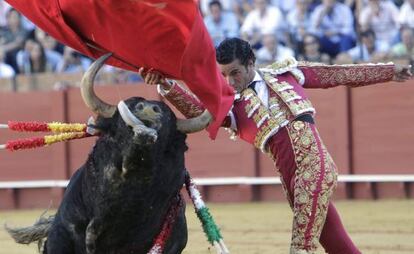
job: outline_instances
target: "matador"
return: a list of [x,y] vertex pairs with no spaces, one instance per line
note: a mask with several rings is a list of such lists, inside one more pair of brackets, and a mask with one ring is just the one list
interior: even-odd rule
[[[404,81],[411,77],[410,66],[397,66],[393,64],[369,64],[327,65],[316,63],[299,63],[293,58],[278,62],[264,68],[254,69],[255,56],[248,42],[235,38],[224,40],[216,49],[216,58],[223,75],[235,90],[235,97],[233,106],[222,125],[230,130],[233,135],[252,144],[273,159],[276,169],[280,174],[282,184],[293,213],[292,236],[290,254],[315,253],[319,241],[327,253],[340,254],[352,254],[361,253],[349,237],[331,200],[337,181],[337,170],[334,162],[323,143],[314,122],[315,109],[305,93],[304,88],[329,88],[339,86],[357,87],[390,81]],[[174,81],[164,79],[159,75],[141,69],[140,73],[148,84],[159,84],[158,91],[188,118],[199,115],[204,111],[204,107],[197,98]]]

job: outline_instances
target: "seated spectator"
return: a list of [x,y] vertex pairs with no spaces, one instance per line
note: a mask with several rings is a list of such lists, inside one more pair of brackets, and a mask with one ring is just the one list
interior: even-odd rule
[[[24,48],[17,53],[16,58],[17,63],[20,73],[25,73],[27,74],[39,72],[54,72],[57,70],[57,66],[62,59],[62,56],[58,52],[46,49],[43,46],[40,42],[30,39],[26,39]],[[45,65],[45,71],[35,71],[38,69],[32,69],[32,63],[29,61],[32,61],[31,57],[33,57],[32,53],[36,54],[37,53],[32,51],[34,46],[42,51],[42,55],[44,54],[46,58]]]
[[259,65],[266,65],[271,64],[276,61],[280,61],[290,57],[294,57],[294,51],[291,49],[282,45],[282,44],[278,43],[277,39],[275,34],[264,34],[263,37],[262,41],[263,47],[259,49],[256,53],[256,63]]
[[346,52],[351,58],[353,63],[368,62],[380,62],[385,60],[387,53],[389,49],[389,45],[380,41],[376,40],[375,34],[372,30],[368,30],[360,33],[360,42],[355,47],[351,49]]
[[47,52],[56,52],[58,53],[60,57],[62,57],[64,49],[64,45],[60,43],[53,38],[53,37],[46,33],[38,27],[35,29],[34,38],[39,42],[40,42]]
[[298,60],[302,61],[317,62],[328,64],[331,64],[331,59],[329,55],[321,52],[320,49],[320,45],[318,37],[312,34],[306,34],[303,39],[303,47],[302,51],[303,53],[298,56]]
[[86,71],[90,65],[91,63],[90,59],[87,58],[83,56],[78,52],[71,48],[67,46],[65,46],[62,60],[60,61],[57,67],[57,72],[74,73],[80,72],[81,73]]
[[253,9],[252,5],[251,0],[237,0],[237,2],[235,5],[233,10],[235,14],[237,17],[239,25],[242,25],[244,22],[245,18],[249,12]]
[[311,16],[311,25],[310,32],[318,36],[320,40],[321,51],[328,54],[332,57],[336,56],[340,52],[345,51],[353,47],[355,43],[355,36],[353,24],[355,23],[351,9],[346,5],[334,0],[323,0],[321,4],[316,7]]
[[8,3],[3,0],[0,0],[0,29],[1,29],[5,28],[7,23],[6,16],[8,11],[12,8]]
[[5,57],[5,55],[4,51],[0,48],[0,78],[11,78],[15,76],[15,72],[13,68],[4,61]]
[[369,0],[368,4],[362,9],[359,17],[359,21],[362,31],[370,29],[374,31],[377,40],[383,43],[387,43],[389,47],[394,44],[398,37],[398,31],[399,27],[398,14],[399,14],[398,9],[392,1]]
[[246,17],[240,31],[243,39],[248,40],[253,48],[257,49],[261,47],[260,41],[263,34],[268,33],[274,33],[281,34],[278,39],[284,42],[286,39],[284,34],[286,30],[284,26],[283,16],[280,10],[276,7],[270,5],[267,0],[254,0],[254,8]]
[[18,67],[16,61],[16,55],[18,51],[22,48],[25,40],[28,33],[23,27],[21,23],[21,15],[14,9],[9,9],[6,15],[7,22],[5,29],[0,31],[0,46],[4,53],[5,53],[5,57],[6,63],[12,66],[16,73],[18,72]]
[[405,0],[403,4],[400,9],[399,14],[399,19],[398,19],[400,26],[407,26],[413,29],[414,29],[414,0]]
[[204,22],[209,33],[212,39],[215,46],[217,46],[222,41],[227,38],[234,37],[239,37],[239,25],[236,17],[234,13],[225,11],[224,12],[220,1],[214,0],[210,2],[209,7],[210,13],[204,18]]
[[285,16],[295,8],[295,3],[296,5],[297,0],[292,0],[288,1],[284,0],[270,0],[270,3],[274,6],[278,7],[281,11],[284,16]]
[[[288,13],[287,18],[288,29],[290,34],[290,42],[288,45],[298,51],[302,48],[302,46],[304,35],[308,33],[310,28],[310,14],[311,16],[310,8],[310,4],[311,0],[296,0],[296,4],[294,8]],[[302,53],[304,52],[299,52]]]
[[[215,0],[199,0],[199,4],[201,12],[204,17],[208,15],[209,15],[210,9],[210,3]],[[233,11],[235,5],[237,5],[234,0],[219,0],[220,3],[222,7],[223,11]]]
[[[18,59],[20,71],[25,74],[31,74],[49,72],[53,72],[53,66],[49,63],[44,49],[40,43],[36,41],[32,40],[27,40],[26,45],[24,51],[19,51],[19,53],[23,52],[22,59]],[[20,58],[20,56],[18,53],[18,58]]]
[[401,42],[393,46],[391,50],[391,57],[394,58],[402,59],[406,59],[410,61],[414,60],[414,33],[413,28],[412,28],[405,26],[401,28]]

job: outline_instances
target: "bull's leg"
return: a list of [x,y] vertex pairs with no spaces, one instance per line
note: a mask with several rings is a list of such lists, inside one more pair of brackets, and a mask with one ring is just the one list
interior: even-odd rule
[[43,253],[46,254],[46,253],[53,254],[75,254],[75,250],[73,241],[68,231],[61,225],[55,225],[49,233],[47,241],[46,241]]

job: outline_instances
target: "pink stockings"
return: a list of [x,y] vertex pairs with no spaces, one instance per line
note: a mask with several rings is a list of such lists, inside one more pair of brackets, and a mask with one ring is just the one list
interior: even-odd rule
[[268,144],[269,151],[271,154],[281,175],[281,179],[290,204],[294,214],[292,229],[291,254],[302,253],[313,253],[316,251],[318,240],[329,254],[353,254],[360,253],[351,241],[344,228],[334,206],[330,201],[330,199],[335,188],[337,178],[336,167],[331,157],[324,146],[314,125],[298,121],[290,123],[286,128],[281,129],[276,135],[271,138]]

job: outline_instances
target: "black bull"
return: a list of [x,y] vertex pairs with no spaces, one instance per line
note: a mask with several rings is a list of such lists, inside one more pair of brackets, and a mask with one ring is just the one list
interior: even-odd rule
[[[86,162],[72,177],[66,190],[61,204],[54,218],[27,228],[8,230],[17,241],[28,243],[42,238],[47,235],[43,253],[59,254],[70,253],[142,253],[146,253],[151,249],[154,240],[160,231],[168,211],[183,185],[185,177],[184,152],[188,149],[185,142],[186,134],[177,129],[178,121],[189,121],[177,119],[169,107],[159,101],[149,101],[138,97],[128,98],[125,102],[131,114],[141,121],[145,128],[149,128],[156,131],[157,138],[145,131],[137,131],[120,115],[120,111],[113,107],[109,117],[101,112],[102,103],[93,92],[93,79],[106,58],[100,60],[91,67],[92,71],[91,77],[84,78],[82,86],[90,81],[90,87],[82,90],[84,99],[89,107],[100,115],[93,127],[99,131],[100,135]],[[187,242],[187,231],[184,204],[180,208],[163,253],[181,253]]]

